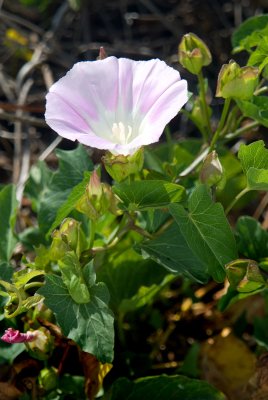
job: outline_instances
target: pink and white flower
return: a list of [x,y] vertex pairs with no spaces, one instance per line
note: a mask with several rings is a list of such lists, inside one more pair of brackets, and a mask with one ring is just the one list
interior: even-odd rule
[[13,328],[10,328],[6,329],[4,334],[1,338],[1,340],[5,341],[5,342],[13,344],[14,343],[25,343],[33,341],[37,338],[38,331],[27,331],[26,333],[22,333],[18,331],[20,330],[14,330]]
[[108,150],[115,155],[121,154],[126,156],[132,154],[141,147],[158,141],[166,125],[178,112],[187,101],[187,82],[181,79],[179,72],[169,66],[164,62],[157,59],[146,61],[135,61],[128,59],[112,57],[108,57],[103,60],[80,62],[76,63],[68,73],[51,87],[46,97],[47,102],[45,116],[47,124],[60,135],[73,141],[77,140],[86,145],[100,149]]

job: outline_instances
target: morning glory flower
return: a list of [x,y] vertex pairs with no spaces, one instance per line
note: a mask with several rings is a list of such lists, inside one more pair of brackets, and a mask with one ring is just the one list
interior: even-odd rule
[[36,339],[38,332],[39,331],[27,331],[26,333],[22,333],[18,331],[20,330],[14,330],[13,328],[9,328],[7,329],[6,329],[4,334],[1,338],[1,340],[5,341],[5,342],[13,344],[16,343],[25,343],[33,341]]
[[76,63],[68,73],[51,87],[46,97],[46,111],[45,116],[47,124],[60,135],[65,138],[99,149],[109,150],[112,154],[125,156],[133,154],[141,147],[158,141],[166,125],[178,112],[187,101],[187,82],[181,79],[179,72],[169,66],[164,62],[157,59],[146,61],[135,61],[128,59],[112,57],[108,57],[103,60],[80,62]]

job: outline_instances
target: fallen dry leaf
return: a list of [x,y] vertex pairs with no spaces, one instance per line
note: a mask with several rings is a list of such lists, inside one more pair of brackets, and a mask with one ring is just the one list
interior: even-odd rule
[[22,392],[16,388],[16,387],[13,383],[5,382],[0,382],[0,400],[15,400],[19,399],[22,394]]
[[256,366],[256,370],[253,376],[250,380],[248,387],[248,390],[251,394],[251,400],[267,400],[268,398],[268,352],[265,352],[258,358]]
[[112,368],[112,364],[103,364],[98,361],[97,358],[90,354],[85,352],[81,352],[81,363],[82,361],[85,377],[85,392],[88,397],[88,399],[93,400],[101,387],[103,382],[104,378]]
[[242,341],[231,333],[227,336],[219,335],[209,340],[202,346],[201,353],[201,367],[204,378],[210,383],[226,394],[229,400],[249,400],[250,396],[246,388],[250,379],[255,371],[256,360],[254,355],[243,341]]

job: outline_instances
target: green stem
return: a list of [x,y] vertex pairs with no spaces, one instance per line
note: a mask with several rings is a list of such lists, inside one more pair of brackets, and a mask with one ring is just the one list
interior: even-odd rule
[[156,237],[160,235],[166,231],[172,224],[175,221],[173,220],[175,219],[171,218],[169,219],[154,233],[154,237]]
[[227,216],[230,211],[240,198],[242,198],[246,193],[250,191],[250,189],[248,189],[247,187],[245,188],[235,196],[235,197],[226,209],[225,212],[225,213]]
[[204,139],[207,141],[212,134],[212,130],[211,125],[209,114],[209,108],[206,100],[206,96],[205,83],[203,75],[202,70],[198,73],[198,79],[200,90],[200,95],[201,103],[203,110],[206,122],[206,130]]
[[25,284],[24,289],[26,291],[31,288],[37,287],[41,287],[45,284],[42,282],[33,282],[31,283]]
[[152,235],[148,232],[142,228],[134,224],[131,224],[130,227],[130,229],[140,234],[140,235],[149,239],[153,239],[153,235]]
[[263,86],[265,87],[262,87],[258,89],[255,90],[254,94],[255,96],[259,95],[268,91],[268,87],[267,86]]
[[214,148],[216,143],[221,133],[225,123],[227,115],[228,115],[229,108],[231,101],[231,99],[226,99],[224,105],[220,121],[217,129],[213,136],[210,146],[210,153]]
[[236,137],[239,136],[244,133],[259,126],[260,125],[259,122],[255,121],[253,122],[248,124],[238,129],[234,132],[227,135],[225,137],[226,140],[231,140]]
[[90,229],[89,244],[89,248],[92,248],[94,243],[95,238],[95,234],[96,226],[95,221],[91,220],[90,221]]
[[181,178],[185,177],[191,173],[205,158],[207,156],[209,152],[209,148],[207,146],[202,152],[202,153],[198,155],[196,159],[184,170],[179,174],[179,179],[178,177],[175,181],[175,183],[178,183],[179,182]]

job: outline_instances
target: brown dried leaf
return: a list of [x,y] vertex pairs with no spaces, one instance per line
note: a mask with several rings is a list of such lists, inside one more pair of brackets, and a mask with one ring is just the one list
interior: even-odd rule
[[248,390],[251,394],[251,400],[267,400],[268,398],[268,352],[262,354],[259,358],[257,362],[256,369],[256,371],[252,378],[251,378],[248,386]]
[[81,363],[82,361],[85,377],[85,391],[88,399],[93,400],[101,387],[103,382],[104,377],[108,374],[112,367],[112,365],[107,363],[105,364],[100,363],[95,356],[85,352],[81,352]]
[[203,345],[201,353],[201,368],[205,379],[224,393],[226,394],[229,400],[249,400],[250,396],[246,388],[250,379],[254,373],[256,361],[254,354],[249,349],[243,341],[239,339],[231,333],[225,337],[219,335],[212,339],[210,339]]
[[8,382],[0,382],[0,400],[17,400],[22,394],[22,392],[16,388],[17,387],[13,384]]

